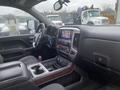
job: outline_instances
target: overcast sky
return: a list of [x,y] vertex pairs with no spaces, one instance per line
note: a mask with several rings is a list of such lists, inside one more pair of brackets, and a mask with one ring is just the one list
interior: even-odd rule
[[[68,6],[64,6],[62,10],[60,11],[66,10],[67,11],[71,11],[76,10],[79,8],[77,7],[82,7],[86,5],[89,6],[91,6],[93,3],[95,7],[100,8],[102,9],[104,6],[108,6],[114,9],[115,7],[116,0],[70,0],[70,4],[69,2]],[[41,12],[46,11],[54,11],[53,8],[53,4],[58,0],[50,0],[43,2],[35,6],[35,8]],[[25,13],[20,11],[21,10],[17,10],[13,8],[1,7],[0,8],[0,15],[3,14],[7,14],[11,13],[14,14],[25,15]]]

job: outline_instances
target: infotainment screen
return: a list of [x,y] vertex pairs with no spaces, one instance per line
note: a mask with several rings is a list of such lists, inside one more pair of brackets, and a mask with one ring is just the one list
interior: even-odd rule
[[57,45],[58,51],[63,52],[67,54],[70,52],[71,45],[72,41],[73,31],[72,30],[64,29],[60,29],[59,34],[58,41]]
[[72,32],[68,30],[62,30],[59,36],[59,39],[64,39],[68,40],[72,38]]
[[68,30],[67,28],[67,30],[63,29],[61,29],[59,33],[58,42],[58,46],[62,46],[63,48],[63,46],[68,47],[72,46],[71,45],[72,36],[73,32],[72,30]]

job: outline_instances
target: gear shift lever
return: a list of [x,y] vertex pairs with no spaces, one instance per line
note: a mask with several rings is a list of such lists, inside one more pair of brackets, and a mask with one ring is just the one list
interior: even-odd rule
[[63,67],[66,66],[67,66],[68,63],[65,62],[61,59],[60,58],[58,55],[57,60],[57,64],[58,64]]
[[44,73],[44,70],[39,67],[41,66],[37,65],[31,68],[35,70],[34,72],[36,75]]

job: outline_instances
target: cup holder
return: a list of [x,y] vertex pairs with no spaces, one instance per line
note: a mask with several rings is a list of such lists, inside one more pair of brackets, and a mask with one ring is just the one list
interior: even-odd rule
[[37,77],[42,75],[48,72],[49,72],[41,63],[37,63],[37,64],[30,65],[28,68],[29,69],[33,76],[33,77]]
[[36,65],[30,68],[34,70],[34,74],[37,75],[44,73],[44,71],[41,67],[40,65]]

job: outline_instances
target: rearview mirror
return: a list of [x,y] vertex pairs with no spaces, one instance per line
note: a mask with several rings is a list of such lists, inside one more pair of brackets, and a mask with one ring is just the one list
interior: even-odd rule
[[55,12],[56,11],[60,10],[63,6],[64,3],[67,7],[66,3],[69,3],[71,1],[67,0],[57,0],[59,1],[55,2],[54,7]]
[[57,1],[54,5],[54,10],[58,11],[59,10],[64,6],[59,2]]

